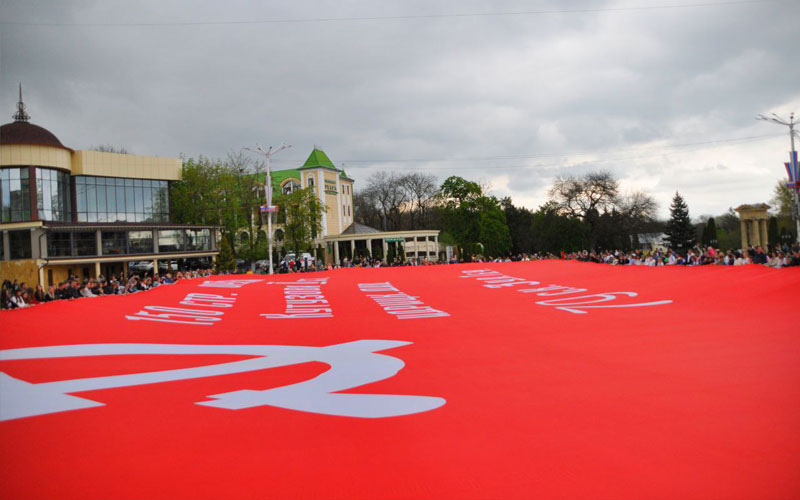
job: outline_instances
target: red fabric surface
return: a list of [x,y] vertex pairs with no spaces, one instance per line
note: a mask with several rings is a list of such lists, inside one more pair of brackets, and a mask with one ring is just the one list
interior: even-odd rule
[[[312,379],[329,369],[323,362],[310,362],[256,371],[73,393],[104,405],[0,421],[0,492],[3,498],[122,499],[165,498],[435,498],[800,498],[800,329],[797,321],[800,269],[774,270],[762,267],[643,268],[547,261],[543,262],[342,270],[304,275],[214,277],[189,280],[134,295],[63,301],[0,314],[0,346],[5,354],[16,348],[84,344],[144,344],[325,346],[368,339],[412,342],[380,352],[406,364],[396,375],[344,393],[432,396],[446,400],[439,408],[403,416],[368,418],[329,415],[265,405],[237,410],[198,405],[212,395],[248,389],[260,391]],[[254,358],[248,355],[127,355],[0,360],[0,372],[30,383],[178,369]],[[333,318],[269,319],[260,315],[286,313],[285,285],[265,283],[328,277],[320,288],[332,310]],[[399,320],[357,287],[358,283],[387,283],[450,316]],[[126,320],[149,305],[223,311],[213,326]],[[462,277],[477,269],[588,291],[555,296],[518,291],[535,285],[488,288],[489,281]],[[672,301],[645,307],[586,308],[583,314],[536,303],[544,300],[622,291],[638,293],[593,305],[612,305]],[[231,308],[193,307],[179,304],[190,293],[237,294]],[[234,289],[201,287],[202,282],[235,278],[263,280]]]

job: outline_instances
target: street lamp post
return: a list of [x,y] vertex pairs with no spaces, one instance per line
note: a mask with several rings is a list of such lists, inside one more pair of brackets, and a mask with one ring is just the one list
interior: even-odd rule
[[792,189],[794,205],[793,216],[796,223],[796,228],[797,242],[800,243],[800,196],[797,194],[800,189],[800,181],[797,162],[797,152],[795,148],[795,135],[794,126],[799,122],[795,121],[794,112],[789,115],[788,120],[773,113],[769,116],[762,115],[758,115],[756,119],[774,123],[788,127],[791,144],[790,161],[787,165],[790,183],[786,185]]
[[292,147],[284,143],[274,149],[271,145],[266,151],[258,144],[256,149],[248,148],[243,148],[254,153],[265,156],[266,176],[265,190],[266,200],[266,209],[268,225],[268,252],[269,274],[274,274],[272,252],[272,215],[273,211],[272,198],[271,173],[270,167],[272,154],[273,155],[285,149]]

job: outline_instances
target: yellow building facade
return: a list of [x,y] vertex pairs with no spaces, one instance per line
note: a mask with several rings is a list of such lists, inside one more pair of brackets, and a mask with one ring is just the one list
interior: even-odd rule
[[383,232],[356,222],[354,217],[353,190],[355,181],[346,174],[344,170],[336,167],[324,151],[315,147],[303,165],[296,169],[280,170],[272,172],[273,188],[285,194],[300,188],[312,188],[319,199],[327,207],[322,216],[322,233],[315,244],[323,247],[324,261],[328,264],[342,264],[345,259],[352,260],[359,257],[379,258],[385,262],[389,255],[403,255],[406,259],[417,258],[431,260],[438,260],[438,230],[399,231]]

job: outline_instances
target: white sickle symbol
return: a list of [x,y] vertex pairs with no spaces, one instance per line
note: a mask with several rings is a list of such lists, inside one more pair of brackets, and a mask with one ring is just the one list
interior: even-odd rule
[[191,345],[169,344],[90,344],[21,348],[0,351],[0,361],[110,355],[199,355],[212,354],[235,355],[255,355],[259,357],[233,362],[182,369],[58,381],[36,384],[17,379],[0,371],[0,421],[105,405],[69,394],[79,392],[190,379],[245,372],[317,361],[331,365],[329,370],[307,381],[266,390],[240,390],[207,396],[215,400],[195,403],[201,405],[235,410],[260,406],[271,406],[320,414],[353,417],[376,418],[407,415],[431,410],[446,404],[443,398],[422,396],[371,394],[342,394],[336,393],[392,377],[404,366],[403,360],[375,352],[410,344],[410,342],[383,340],[360,340],[323,347],[264,345]]

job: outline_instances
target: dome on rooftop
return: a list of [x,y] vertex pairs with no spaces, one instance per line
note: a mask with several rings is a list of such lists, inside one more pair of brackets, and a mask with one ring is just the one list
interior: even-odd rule
[[0,126],[0,145],[38,145],[55,147],[67,149],[54,134],[44,128],[25,121],[16,121]]
[[29,123],[30,116],[25,111],[26,107],[22,100],[22,90],[20,84],[20,90],[19,101],[17,104],[17,112],[13,115],[14,121],[0,126],[0,145],[34,145],[56,147],[66,149],[70,149],[63,145],[55,135],[43,127]]

